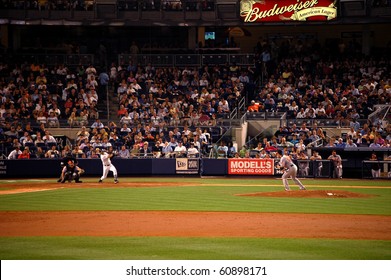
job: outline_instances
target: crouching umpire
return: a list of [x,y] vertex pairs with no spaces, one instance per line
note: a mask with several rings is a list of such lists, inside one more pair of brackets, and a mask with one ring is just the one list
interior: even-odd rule
[[82,183],[82,181],[80,181],[80,177],[84,172],[84,170],[76,165],[76,163],[73,159],[69,159],[64,165],[63,169],[62,170],[60,181],[61,183],[65,183],[65,181],[72,182],[73,180],[77,183]]

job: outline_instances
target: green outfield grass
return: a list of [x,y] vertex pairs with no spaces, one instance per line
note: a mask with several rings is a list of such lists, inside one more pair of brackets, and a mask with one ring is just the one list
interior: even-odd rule
[[[129,210],[228,211],[251,212],[318,213],[391,215],[391,182],[384,180],[302,180],[309,190],[335,189],[374,195],[368,198],[279,198],[234,196],[238,194],[261,192],[283,191],[282,183],[280,179],[229,178],[122,178],[119,186],[109,187],[103,183],[101,187],[84,188],[82,183],[75,188],[61,188],[48,191],[4,195],[0,195],[0,211],[14,211]],[[225,238],[187,238],[149,237],[145,238],[131,237],[9,237],[0,239],[0,259],[7,259],[282,259],[391,259],[391,241],[356,240],[299,239]],[[183,182],[184,186],[167,187],[121,187],[121,183],[130,182]],[[14,183],[29,185],[43,184],[47,182],[54,183],[55,179],[49,180],[18,180]],[[0,180],[0,189],[5,190],[10,180]],[[83,182],[96,182],[96,179],[83,178]],[[298,188],[292,182],[292,190]]]
[[[131,187],[127,188],[102,186],[98,188],[80,188],[78,184],[76,188],[66,188],[47,191],[0,196],[0,211],[13,210],[35,211],[46,210],[168,210],[193,211],[224,211],[314,213],[361,214],[370,214],[391,215],[391,189],[385,188],[353,188],[367,186],[390,186],[390,181],[336,180],[305,180],[308,189],[323,189],[332,190],[343,186],[351,188],[339,188],[351,192],[356,192],[375,195],[369,198],[339,199],[309,198],[281,198],[236,196],[235,194],[278,191],[283,190],[280,180],[274,179],[257,180],[251,179],[179,179],[134,178],[130,179],[122,179],[121,182],[184,182],[186,187]],[[21,184],[42,184],[42,182],[32,181],[17,181]],[[58,187],[65,186],[58,183]],[[292,189],[298,188],[292,185]],[[1,184],[6,184],[3,180]]]
[[0,238],[0,258],[5,259],[22,259],[31,260],[35,259],[56,260],[110,259],[117,260],[123,259],[146,260],[270,260],[305,260],[309,259],[324,260],[377,260],[382,259],[387,260],[391,259],[390,242],[386,241],[309,239],[231,238],[205,238],[135,237],[31,237],[27,238]]

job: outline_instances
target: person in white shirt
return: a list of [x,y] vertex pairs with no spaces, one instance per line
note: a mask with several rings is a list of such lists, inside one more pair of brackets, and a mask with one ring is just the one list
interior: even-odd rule
[[98,183],[102,183],[104,179],[106,179],[110,170],[111,172],[112,170],[114,178],[114,182],[116,185],[119,181],[118,180],[118,175],[116,167],[112,164],[111,159],[113,156],[113,154],[108,154],[106,151],[98,149],[96,149],[97,154],[99,154],[102,162],[103,168],[103,174],[100,179]]
[[345,148],[356,148],[357,146],[358,145],[354,143],[352,139],[348,139],[347,144],[346,142]]
[[49,131],[48,132],[46,129],[45,134],[42,138],[42,140],[44,140],[46,144],[50,143],[54,143],[56,144],[57,142],[55,138],[51,135]]
[[225,112],[229,112],[230,111],[228,102],[226,101],[228,100],[223,99],[219,102],[219,106],[221,106],[223,111]]
[[130,117],[128,112],[125,112],[125,115],[121,117],[123,118],[120,119],[120,124],[123,124],[121,125],[125,124],[129,125],[132,124],[132,118]]
[[180,141],[179,141],[177,146],[175,147],[174,152],[175,156],[180,158],[181,157],[186,157],[187,150],[185,146],[182,145],[184,144]]
[[191,141],[190,146],[187,150],[187,157],[190,158],[194,158],[198,156],[199,152],[195,146],[196,145],[192,142]]
[[301,108],[299,112],[297,113],[296,118],[306,118],[306,114],[304,110],[304,108]]
[[304,186],[296,176],[297,174],[298,167],[293,163],[291,158],[287,153],[287,151],[285,151],[283,156],[280,158],[279,165],[278,163],[279,168],[284,170],[284,172],[282,176],[282,180],[286,191],[290,191],[289,183],[288,182],[288,178],[292,178],[293,181],[299,186],[300,190],[307,190]]
[[8,159],[18,159],[18,157],[21,153],[22,155],[22,152],[18,146],[16,146],[14,150],[10,152],[9,156],[8,154]]
[[96,120],[91,126],[92,129],[97,128],[99,129],[104,128],[104,124],[99,120],[101,119],[96,119]]

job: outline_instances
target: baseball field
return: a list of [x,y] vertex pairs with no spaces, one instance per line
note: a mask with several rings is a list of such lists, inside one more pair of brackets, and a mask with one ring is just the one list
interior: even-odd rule
[[391,260],[391,180],[361,180],[345,179],[341,180],[313,179],[302,180],[308,191],[300,191],[290,179],[292,191],[284,192],[280,178],[253,177],[249,178],[206,178],[172,177],[166,178],[120,178],[120,184],[114,184],[112,178],[107,178],[103,184],[98,184],[98,178],[83,178],[83,184],[67,183],[56,183],[56,179],[4,179],[0,181],[0,259],[5,260],[119,260],[123,259],[134,260]]

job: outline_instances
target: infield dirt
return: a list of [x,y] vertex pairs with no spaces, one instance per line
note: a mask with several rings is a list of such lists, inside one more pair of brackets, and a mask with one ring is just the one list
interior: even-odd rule
[[[0,211],[0,236],[4,237],[9,236],[139,236],[206,237],[247,237],[270,238],[317,238],[348,239],[391,240],[391,216],[371,215],[302,214],[288,213],[220,212],[166,211],[25,211]],[[282,197],[324,197],[325,199],[362,197],[367,195],[340,190],[327,191],[323,190],[295,191],[288,192],[282,191],[260,193],[240,194],[235,195]],[[97,183],[73,184],[49,184],[41,185],[36,183],[29,186],[17,184],[11,185],[7,184],[7,190],[1,190],[0,195],[39,191],[48,191],[63,188],[97,188],[102,186]],[[107,182],[105,186],[122,188],[131,187],[183,186],[183,183],[125,183],[118,185]]]

